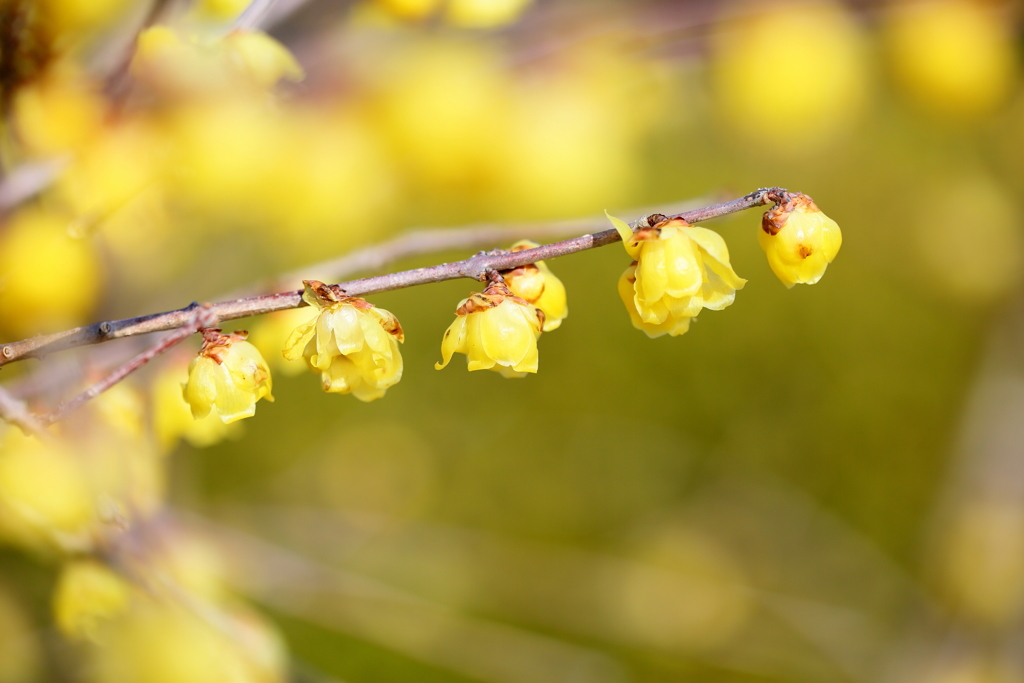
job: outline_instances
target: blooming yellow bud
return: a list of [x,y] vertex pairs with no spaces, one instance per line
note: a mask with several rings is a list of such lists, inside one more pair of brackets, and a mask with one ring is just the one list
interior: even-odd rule
[[187,377],[186,364],[175,359],[156,375],[151,384],[152,427],[158,443],[163,450],[171,450],[177,443],[180,437],[196,448],[206,448],[226,438],[235,438],[241,434],[242,425],[238,423],[226,424],[219,419],[217,415],[212,413],[201,419],[194,419],[189,406],[183,399],[181,377]]
[[536,373],[538,366],[537,340],[544,326],[544,312],[512,293],[505,284],[495,283],[487,287],[483,293],[475,293],[462,301],[456,311],[456,318],[446,331],[442,343],[443,361],[434,365],[436,369],[444,369],[455,352],[466,354],[469,371],[493,369],[508,377],[523,377],[527,373]]
[[220,334],[220,330],[205,330],[204,342],[199,354],[189,365],[188,380],[183,386],[183,396],[190,406],[194,418],[199,419],[206,417],[214,407],[222,422],[227,423],[254,415],[256,402],[262,398],[273,401],[271,393],[272,383],[267,363],[257,349],[245,340],[247,333],[243,331],[227,335]]
[[796,283],[814,284],[819,280],[840,249],[842,241],[841,231],[836,223],[820,211],[811,198],[801,194],[790,194],[786,200],[764,214],[762,221],[762,229],[758,232],[759,242],[767,257],[772,270],[789,289]]
[[128,584],[109,569],[92,560],[73,560],[65,565],[58,581],[53,600],[53,606],[56,623],[65,634],[72,637],[94,639],[100,623],[123,612],[127,608],[130,596]]
[[[542,260],[535,263],[520,267],[503,273],[507,287],[514,295],[523,299],[542,311],[544,315],[543,331],[548,332],[558,328],[568,313],[565,287],[559,278],[555,276]],[[515,252],[540,247],[538,243],[523,239],[512,246],[511,251]]]
[[685,333],[689,327],[689,321],[700,313],[702,309],[721,310],[733,303],[736,291],[745,285],[746,280],[738,277],[732,268],[724,240],[716,232],[690,225],[681,219],[669,219],[663,216],[653,216],[652,226],[641,228],[635,232],[623,221],[609,215],[610,219],[622,237],[627,253],[636,259],[619,280],[619,290],[634,325],[653,338],[667,333],[674,336]]
[[283,354],[286,359],[295,360],[303,356],[312,370],[321,372],[324,391],[332,393],[350,393],[366,403],[384,396],[387,389],[401,379],[404,364],[397,344],[404,341],[404,333],[398,320],[392,313],[376,307],[362,299],[344,296],[334,288],[316,280],[306,280],[304,300],[321,311],[314,319],[297,327],[286,342]]

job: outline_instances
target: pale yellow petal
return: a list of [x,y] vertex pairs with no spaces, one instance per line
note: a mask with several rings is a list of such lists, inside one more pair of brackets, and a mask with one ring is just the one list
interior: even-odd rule
[[453,322],[446,330],[444,334],[441,347],[442,355],[442,361],[435,364],[435,369],[439,370],[447,366],[450,361],[453,354],[458,351],[464,352],[467,316],[457,316]]
[[619,234],[626,250],[630,257],[636,260],[641,250],[641,244],[633,240],[634,231],[625,221],[610,215],[606,209],[605,214]]

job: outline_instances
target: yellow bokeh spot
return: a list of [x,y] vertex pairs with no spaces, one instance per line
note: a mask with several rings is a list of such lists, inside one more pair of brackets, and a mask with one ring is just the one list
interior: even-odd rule
[[1002,627],[1015,621],[1024,611],[1024,507],[1013,503],[982,502],[969,506],[957,512],[944,538],[938,565],[948,601],[959,611],[972,619],[996,627]]
[[846,127],[863,106],[867,88],[864,35],[848,12],[836,2],[816,3],[781,3],[745,5],[737,11],[738,20],[723,25],[713,44],[712,69],[713,86],[718,106],[732,127],[751,138],[760,140],[782,136],[797,136],[799,140],[776,146],[775,151],[797,151],[806,146],[825,141]]
[[129,7],[129,0],[39,0],[49,25],[58,33],[86,32],[98,29],[112,23],[122,15],[123,10]]
[[240,15],[250,4],[252,0],[200,0],[192,6],[192,15],[200,19],[207,19],[217,21],[228,21],[233,19]]
[[136,606],[104,632],[104,647],[93,649],[94,681],[98,683],[123,683],[130,681],[153,683],[222,683],[226,682],[275,683],[284,681],[284,654],[280,639],[268,624],[256,614],[240,609],[228,613],[211,606],[203,608],[215,610],[217,621],[226,630],[222,631],[172,603],[145,602]]
[[1006,100],[1016,81],[1017,61],[1011,32],[990,4],[971,0],[943,0],[936,2],[907,3],[891,10],[886,31],[895,76],[901,85],[922,104],[941,114],[959,118],[971,118],[988,113]]
[[[968,171],[934,181],[912,224],[914,242],[930,288],[956,301],[976,305],[986,305],[1004,295],[1020,282],[1024,271],[1024,237],[1014,199],[992,178],[980,171]],[[967,200],[972,208],[970,219],[964,220],[951,214],[948,190],[956,187],[956,195]]]
[[486,28],[498,26],[510,23],[518,19],[522,12],[531,4],[532,0],[449,0],[446,12],[446,16],[449,22],[459,26],[475,28]]
[[7,334],[22,336],[62,329],[82,322],[95,304],[100,290],[101,274],[96,254],[88,242],[69,237],[67,233],[68,221],[54,214],[30,207],[11,219],[0,239],[0,323]]
[[30,548],[44,550],[60,547],[72,549],[85,547],[90,526],[96,522],[96,506],[81,459],[65,444],[59,441],[41,442],[38,438],[23,435],[15,429],[8,429],[4,436],[0,453],[0,537]]
[[19,138],[28,152],[41,155],[51,155],[69,151],[98,133],[104,113],[104,102],[97,89],[87,77],[70,68],[60,68],[38,81],[34,82],[19,90],[14,100],[14,117]]
[[405,20],[420,20],[425,18],[436,12],[441,4],[441,0],[375,0],[375,4],[383,9],[392,15]]
[[101,564],[91,560],[72,560],[65,565],[58,580],[53,599],[54,614],[57,625],[66,635],[76,638],[95,639],[102,623],[127,609],[130,597],[130,587],[123,579]]

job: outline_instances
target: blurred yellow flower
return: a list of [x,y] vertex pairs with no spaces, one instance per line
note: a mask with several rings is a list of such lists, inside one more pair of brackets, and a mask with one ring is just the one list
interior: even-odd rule
[[210,40],[202,40],[193,33],[181,32],[166,26],[153,26],[140,32],[131,66],[133,74],[142,81],[173,94],[187,94],[202,93],[218,96],[242,92],[255,86],[259,89],[269,89],[281,79],[300,80],[304,77],[302,68],[292,54],[279,42],[262,32],[236,30],[225,36],[218,36]]
[[918,101],[940,113],[965,118],[986,114],[1005,101],[1016,82],[1017,60],[1013,33],[992,4],[970,0],[938,0],[940,1],[897,4],[888,14],[886,32],[894,71],[899,83]]
[[200,419],[206,417],[214,407],[222,422],[228,423],[254,415],[256,402],[262,398],[273,401],[271,376],[266,362],[255,346],[245,340],[247,333],[239,331],[229,335],[220,334],[220,330],[206,330],[204,334],[204,341],[198,356],[191,361],[188,370],[188,381],[183,385],[183,396],[190,406],[194,417]]
[[626,251],[635,261],[619,279],[619,290],[634,325],[653,338],[667,333],[674,337],[684,333],[689,329],[689,321],[700,313],[702,309],[721,310],[734,302],[736,290],[742,289],[746,281],[736,275],[731,266],[727,247],[721,236],[710,230],[690,225],[681,219],[655,218],[655,225],[641,228],[635,232],[623,220],[607,215],[622,237]]
[[544,316],[542,311],[514,294],[503,284],[495,283],[488,286],[483,293],[474,293],[460,303],[456,311],[456,319],[445,332],[442,343],[443,361],[435,364],[435,369],[442,369],[449,363],[454,352],[467,355],[468,370],[494,369],[507,377],[523,377],[527,373],[536,373],[538,366],[537,340],[543,330]]
[[15,429],[7,428],[0,446],[0,537],[27,547],[43,551],[55,549],[80,550],[88,547],[92,529],[97,520],[96,498],[84,469],[84,462],[66,441],[59,439],[43,441],[33,436],[27,436]]
[[391,14],[402,19],[409,20],[420,20],[429,16],[435,12],[441,4],[441,0],[376,0],[376,5],[382,8]]
[[57,214],[32,207],[22,210],[9,219],[0,238],[0,326],[10,334],[22,336],[53,331],[79,323],[93,308],[100,290],[100,268],[95,251],[87,241],[69,237],[67,231],[68,221]]
[[[511,292],[541,310],[544,315],[543,331],[548,332],[558,328],[568,313],[565,285],[551,271],[543,261],[539,261],[503,273],[506,284]],[[515,252],[538,247],[538,243],[528,240],[522,240],[513,245],[509,251]]]
[[811,198],[801,194],[797,194],[764,214],[761,228],[758,232],[759,243],[766,254],[772,270],[789,289],[797,283],[814,284],[819,280],[840,249],[842,242],[841,232],[837,224],[820,211]]
[[[80,34],[101,28],[115,21],[129,5],[129,0],[39,0],[50,28],[59,33]],[[81,34],[74,37],[80,38]]]
[[115,616],[127,609],[130,597],[130,587],[123,579],[95,560],[70,560],[63,567],[54,593],[53,606],[56,623],[63,633],[74,638],[96,639],[98,629],[103,621]]
[[300,82],[304,77],[304,71],[298,62],[285,46],[267,34],[257,31],[234,31],[223,39],[238,62],[255,82],[264,87],[270,87],[283,79]]
[[531,4],[532,0],[449,0],[446,14],[449,21],[453,24],[466,27],[477,28],[487,28],[507,24],[515,21],[526,8]]
[[227,607],[203,600],[198,601],[210,619],[205,620],[171,601],[139,600],[131,610],[112,622],[104,632],[103,647],[90,648],[92,663],[90,680],[100,683],[126,683],[131,682],[160,683],[284,683],[286,679],[287,658],[282,640],[271,624],[259,614],[241,605]]
[[775,153],[798,153],[817,142],[824,142],[846,127],[862,108],[866,100],[868,82],[865,37],[848,10],[840,2],[748,2],[737,4],[733,20],[715,29],[711,62],[714,91],[724,120],[752,139],[761,140],[767,133],[799,136],[800,144],[779,145]]
[[27,150],[34,154],[51,155],[69,151],[98,133],[105,113],[103,100],[99,92],[99,87],[77,69],[65,66],[54,69],[44,77],[18,90],[14,99],[14,120],[17,128],[19,140]]
[[348,393],[365,402],[381,398],[387,390],[401,379],[404,364],[397,344],[404,341],[404,333],[398,320],[394,315],[359,298],[340,295],[329,286],[317,280],[305,280],[304,300],[320,311],[316,318],[297,327],[286,342],[283,354],[288,361],[304,357],[311,370],[320,371],[324,390],[333,393]]
[[219,21],[229,21],[240,15],[250,4],[252,0],[200,0],[192,5],[191,12],[192,15],[198,18]]

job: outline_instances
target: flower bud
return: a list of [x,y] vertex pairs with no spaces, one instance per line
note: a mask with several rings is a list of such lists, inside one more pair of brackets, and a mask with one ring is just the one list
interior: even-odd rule
[[[548,332],[558,328],[568,313],[565,286],[551,271],[542,260],[535,263],[526,265],[502,273],[508,288],[514,295],[523,299],[542,311],[544,315],[543,331]],[[538,243],[528,240],[522,240],[513,245],[509,251],[516,252],[539,247]]]
[[65,565],[58,581],[53,600],[53,606],[56,623],[66,635],[77,638],[95,639],[97,630],[102,622],[127,610],[130,596],[130,587],[126,582],[106,567],[92,560],[72,560]]
[[243,331],[228,335],[220,334],[220,330],[211,329],[204,332],[204,342],[199,354],[189,365],[187,382],[183,386],[183,396],[190,406],[194,418],[199,419],[206,417],[214,407],[222,422],[227,423],[254,415],[256,402],[262,398],[273,401],[271,376],[266,362],[256,348],[245,340],[247,333]]
[[544,313],[524,299],[514,295],[504,283],[493,283],[482,293],[475,293],[462,301],[456,311],[456,319],[445,332],[442,343],[443,361],[434,365],[436,369],[444,369],[455,352],[466,354],[469,371],[492,369],[508,377],[524,377],[526,373],[536,373],[538,366],[537,340],[544,326]]
[[303,357],[310,368],[321,373],[324,390],[331,393],[350,393],[360,400],[367,402],[383,397],[387,389],[402,379],[403,363],[398,344],[404,341],[404,333],[398,320],[392,313],[376,307],[360,298],[344,296],[330,286],[315,280],[306,280],[303,300],[320,310],[319,315],[293,330],[283,350],[284,359],[293,360]]
[[619,279],[619,292],[635,327],[653,338],[666,334],[677,336],[688,331],[690,320],[698,315],[702,309],[721,310],[733,303],[736,291],[744,286],[746,281],[736,275],[730,264],[728,250],[723,239],[715,232],[688,224],[682,219],[657,216],[654,225],[633,231],[625,222],[609,215],[610,219],[622,237],[626,252],[636,260]]
[[840,249],[842,242],[842,236],[838,225],[819,210],[810,197],[797,193],[788,193],[785,200],[763,215],[762,228],[758,233],[759,243],[766,254],[772,270],[789,289],[796,283],[813,284],[819,280]]

